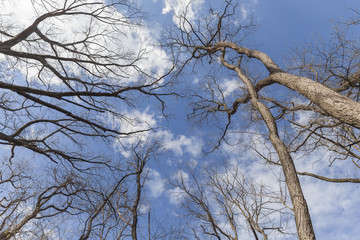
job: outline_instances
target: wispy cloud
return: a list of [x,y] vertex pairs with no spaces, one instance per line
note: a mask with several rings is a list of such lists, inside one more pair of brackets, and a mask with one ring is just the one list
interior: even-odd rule
[[[121,12],[114,8],[108,8],[107,11],[102,11],[102,16],[108,16],[114,19],[124,19],[120,26],[113,23],[107,23],[91,17],[85,14],[78,14],[73,18],[66,16],[47,19],[41,23],[40,30],[48,35],[50,39],[61,42],[72,42],[81,41],[91,35],[91,41],[88,42],[87,51],[95,55],[101,52],[103,56],[123,55],[123,58],[119,58],[117,64],[121,64],[125,66],[121,68],[116,67],[110,71],[102,70],[104,77],[108,78],[120,76],[127,76],[121,79],[123,84],[138,81],[140,76],[138,69],[145,73],[155,77],[162,76],[172,65],[165,51],[160,48],[157,40],[152,33],[152,29],[135,24],[128,24],[125,16]],[[10,33],[15,35],[22,31],[31,24],[38,17],[57,8],[61,9],[64,3],[61,1],[52,1],[51,4],[39,4],[35,1],[27,0],[21,0],[17,1],[3,1],[0,13],[7,13],[2,15],[0,26],[4,29],[11,28]],[[36,64],[23,64],[19,63],[15,65],[19,71],[30,80],[38,80],[39,69]],[[25,51],[37,51],[40,47],[43,53],[53,54],[53,49],[45,42],[38,41],[42,46],[36,46],[19,44],[13,47],[14,50]],[[63,62],[64,66],[68,72],[77,75],[84,74],[83,69],[76,64],[68,62]],[[99,4],[87,4],[77,8],[77,12],[83,11],[90,12],[98,10],[100,1],[96,1]],[[44,78],[51,84],[60,84],[63,82],[44,68],[42,71],[48,75]],[[64,57],[73,57],[71,52],[66,52],[63,48],[58,48],[57,54]],[[138,58],[135,68],[129,65],[134,58]],[[0,61],[4,60],[4,56],[0,56]],[[57,61],[52,64],[57,67]],[[91,65],[84,65],[91,69]]]
[[162,178],[159,172],[153,169],[149,169],[148,175],[148,179],[146,182],[145,186],[150,192],[150,196],[154,198],[157,198],[161,196],[165,189],[165,187],[166,179]]
[[[185,154],[189,154],[193,157],[199,157],[202,151],[203,146],[203,142],[200,138],[195,136],[175,135],[169,130],[166,129],[156,130],[161,125],[160,120],[162,118],[157,118],[149,107],[142,111],[136,110],[125,112],[126,118],[117,120],[115,124],[119,125],[121,131],[125,133],[128,132],[139,132],[129,136],[123,137],[119,136],[119,139],[113,143],[113,147],[119,151],[124,156],[128,158],[131,154],[130,148],[139,141],[151,141],[159,143],[163,149],[171,152],[178,156],[182,156]],[[141,131],[143,130],[150,130],[148,131]]]
[[175,24],[179,24],[179,20],[178,17],[183,15],[186,14],[187,19],[191,22],[200,17],[200,15],[199,15],[201,7],[204,2],[204,0],[164,0],[164,6],[162,10],[162,14],[167,14],[171,12],[173,13],[173,20]]

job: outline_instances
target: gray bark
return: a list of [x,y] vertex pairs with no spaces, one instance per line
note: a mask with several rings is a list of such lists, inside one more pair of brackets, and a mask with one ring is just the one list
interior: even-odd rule
[[301,94],[307,98],[318,106],[325,112],[337,119],[345,123],[360,129],[360,103],[353,100],[319,83],[307,78],[298,76],[283,72],[277,72],[279,73],[274,73],[269,76],[268,79],[287,87]]
[[223,50],[221,61],[224,66],[235,71],[241,80],[246,84],[251,100],[252,105],[258,110],[267,126],[271,142],[277,153],[282,167],[288,189],[292,202],[298,234],[300,240],[312,240],[316,239],[309,211],[296,170],[293,160],[284,143],[279,137],[276,123],[274,118],[269,109],[264,104],[259,101],[255,88],[250,79],[244,74],[242,72],[240,68],[225,61],[224,57],[225,53]]
[[345,123],[360,129],[360,103],[349,98],[329,88],[322,84],[305,77],[300,77],[292,74],[286,73],[274,63],[274,62],[269,56],[262,52],[242,47],[230,42],[220,42],[211,47],[200,47],[200,49],[204,49],[212,51],[212,52],[220,50],[224,48],[230,48],[239,53],[251,58],[255,58],[262,62],[269,72],[269,76],[266,80],[280,84],[301,94],[307,98],[331,116]]
[[[299,239],[304,240],[316,239],[308,207],[302,191],[296,170],[293,160],[284,143],[279,137],[276,122],[269,109],[262,103],[258,99],[257,93],[261,88],[274,83],[280,84],[303,95],[327,114],[347,124],[360,129],[360,103],[353,100],[329,88],[322,84],[305,77],[301,77],[287,73],[277,66],[269,56],[262,52],[238,46],[237,44],[230,42],[218,42],[218,43],[206,46],[194,46],[194,52],[204,50],[211,54],[220,51],[222,52],[221,61],[224,66],[235,71],[241,80],[246,84],[249,94],[248,98],[239,100],[246,101],[251,100],[252,105],[258,110],[267,126],[271,142],[277,153],[281,164],[292,202]],[[225,59],[225,51],[227,48],[235,51],[240,55],[244,55],[250,58],[258,59],[265,66],[269,73],[269,76],[261,81],[263,85],[255,87],[245,74],[242,73],[240,67],[230,64]],[[238,106],[238,100],[233,105]]]

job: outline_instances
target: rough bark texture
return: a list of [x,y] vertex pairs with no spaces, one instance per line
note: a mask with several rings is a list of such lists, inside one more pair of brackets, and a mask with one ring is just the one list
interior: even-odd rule
[[308,78],[296,76],[294,75],[282,72],[280,72],[271,74],[268,78],[273,81],[289,88],[301,94],[307,98],[321,108],[325,112],[343,122],[355,127],[360,128],[360,103],[353,100],[345,96],[340,94],[325,86]]
[[292,159],[285,146],[283,142],[279,137],[277,133],[270,132],[270,139],[273,145],[276,150],[280,160],[287,185],[292,202],[293,206],[298,235],[300,240],[310,240],[316,239],[314,230],[312,225],[311,218],[307,204],[303,194],[296,170]]
[[236,72],[239,77],[245,84],[248,90],[251,100],[252,105],[258,110],[267,126],[269,132],[269,136],[272,144],[276,150],[281,164],[293,206],[298,235],[300,240],[312,240],[316,239],[309,211],[296,170],[293,160],[285,145],[279,136],[275,120],[269,109],[264,104],[259,101],[255,88],[250,79],[244,74],[242,72],[240,68],[234,65],[229,64],[224,58],[225,53],[224,50],[221,57],[221,61],[224,66]]
[[141,196],[141,187],[142,189],[141,180],[141,174],[143,170],[143,166],[142,164],[140,168],[140,165],[138,161],[137,167],[136,182],[136,197],[131,211],[132,211],[133,218],[132,221],[131,230],[132,240],[137,240],[137,234],[138,216],[138,209]]
[[255,58],[262,62],[269,72],[269,76],[266,80],[280,84],[301,94],[320,107],[323,111],[345,123],[360,129],[360,103],[353,100],[329,88],[322,84],[305,77],[300,77],[292,74],[286,73],[274,63],[272,59],[266,54],[262,52],[242,47],[230,42],[220,42],[212,46],[206,47],[199,47],[197,48],[215,52],[225,48],[230,48],[240,54],[251,58]]
[[[269,109],[258,99],[257,92],[267,86],[275,83],[280,84],[303,95],[309,100],[320,108],[325,113],[339,120],[344,123],[360,129],[360,103],[353,100],[329,88],[322,84],[305,77],[301,77],[291,74],[285,72],[278,66],[274,62],[269,56],[262,52],[241,47],[232,42],[219,42],[207,45],[200,41],[203,45],[192,46],[193,51],[191,56],[200,56],[207,55],[203,51],[210,55],[217,52],[221,52],[221,61],[224,66],[236,72],[239,77],[246,85],[248,91],[248,95],[235,101],[231,110],[227,111],[229,115],[237,111],[236,110],[239,104],[247,102],[251,100],[252,105],[258,110],[267,126],[271,142],[277,152],[283,171],[293,206],[298,235],[300,240],[306,240],[315,239],[315,235],[306,201],[304,197],[293,160],[283,141],[279,138],[276,122]],[[231,49],[242,56],[259,60],[269,72],[269,76],[261,80],[255,87],[247,76],[241,72],[240,66],[231,64],[225,60],[225,52]]]

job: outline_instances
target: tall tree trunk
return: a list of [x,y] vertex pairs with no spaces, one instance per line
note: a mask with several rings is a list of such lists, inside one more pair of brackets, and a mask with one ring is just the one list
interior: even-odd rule
[[132,207],[132,214],[133,218],[132,221],[131,230],[132,240],[137,240],[137,233],[138,215],[138,208],[141,196],[141,174],[143,170],[143,165],[141,164],[139,158],[138,161],[137,165],[136,184],[136,197],[134,203]]
[[305,199],[303,193],[293,160],[285,145],[279,136],[275,120],[269,109],[262,103],[258,99],[257,93],[254,86],[248,77],[242,73],[240,68],[225,61],[225,50],[222,51],[221,61],[224,66],[235,71],[239,77],[246,85],[251,98],[252,105],[258,110],[267,126],[271,142],[277,152],[284,174],[290,196],[291,197],[297,230],[298,235],[300,240],[314,240],[316,239],[308,207]]

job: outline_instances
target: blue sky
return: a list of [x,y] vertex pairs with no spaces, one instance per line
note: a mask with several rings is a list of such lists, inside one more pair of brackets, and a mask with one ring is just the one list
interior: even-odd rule
[[314,1],[307,0],[303,1],[286,1],[277,0],[273,1],[261,1],[256,5],[255,14],[259,22],[258,23],[257,33],[260,38],[261,50],[280,60],[282,56],[286,56],[291,49],[295,47],[301,47],[308,43],[315,43],[321,40],[325,41],[329,38],[335,24],[345,20],[348,16],[352,15],[351,8],[358,8],[360,4],[356,1],[340,1],[332,0],[328,1],[324,0]]
[[[250,146],[264,152],[271,147],[261,134],[261,124],[255,124],[246,131],[242,131],[245,123],[236,119],[249,118],[249,112],[238,113],[231,127],[227,140],[235,146],[228,145],[223,142],[219,149],[209,154],[204,154],[204,151],[211,149],[219,138],[221,131],[217,126],[224,127],[222,122],[210,122],[194,125],[195,119],[188,119],[187,115],[192,112],[191,100],[185,98],[165,97],[167,118],[161,115],[159,102],[151,100],[139,100],[136,108],[120,106],[124,113],[135,120],[132,124],[119,121],[112,124],[121,126],[121,130],[128,131],[138,130],[151,126],[157,131],[138,134],[129,139],[122,138],[107,146],[96,142],[89,143],[93,150],[108,152],[117,159],[129,157],[130,153],[127,148],[138,140],[157,140],[162,144],[164,153],[148,164],[148,179],[145,185],[146,197],[150,202],[152,213],[157,220],[177,223],[182,212],[180,206],[181,196],[178,189],[168,184],[181,174],[187,179],[189,174],[184,171],[184,166],[188,166],[198,172],[205,165],[217,164],[221,161],[229,162],[257,181],[272,186],[277,185],[277,177],[281,177],[281,171],[276,167],[266,166],[255,152],[248,147],[249,138],[255,144]],[[303,1],[267,0],[246,0],[241,2],[241,12],[237,18],[245,22],[252,16],[257,26],[246,42],[269,55],[281,66],[286,66],[294,48],[302,49],[306,45],[329,41],[334,26],[352,15],[351,7],[360,10],[360,2],[355,0],[340,1],[332,0]],[[341,239],[357,239],[360,234],[360,186],[348,183],[336,185],[305,177],[301,177],[305,195],[308,201],[318,239],[336,240]],[[161,49],[158,44],[161,40],[161,33],[175,24],[174,12],[182,11],[182,7],[189,0],[139,0],[139,4],[148,13],[144,28],[132,30],[122,41],[123,46],[130,49],[137,49],[138,45],[144,42],[149,44],[146,61],[139,62],[146,71],[155,72],[160,75],[171,65],[166,51]],[[320,149],[305,157],[299,153],[293,155],[299,171],[312,171],[317,173],[335,177],[339,174],[359,176],[358,170],[342,161],[329,169],[328,160],[331,156],[323,149]],[[209,68],[205,67],[203,71],[199,68],[194,71],[187,70],[177,79],[178,83],[175,88],[184,87],[185,83],[193,89],[199,89],[199,83],[205,81],[204,76]],[[200,20],[210,6],[215,9],[222,5],[219,0],[193,0],[190,17],[193,21]],[[223,78],[218,79],[224,92],[233,97],[240,92],[241,82],[225,73]],[[31,14],[22,9],[17,9],[19,14],[14,16],[22,25],[31,22]],[[297,239],[294,235],[284,237],[275,239]],[[288,94],[279,88],[277,95]],[[309,116],[302,114],[299,118],[307,119]],[[245,231],[243,236],[245,240],[249,233]],[[99,116],[108,123],[106,116]],[[20,156],[28,153],[19,151]],[[146,218],[142,218],[142,223],[146,223]],[[294,232],[294,226],[290,226],[290,230]],[[128,79],[129,83],[137,79]]]

